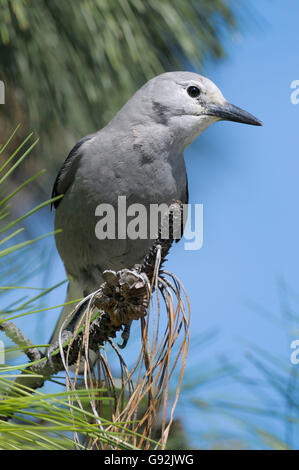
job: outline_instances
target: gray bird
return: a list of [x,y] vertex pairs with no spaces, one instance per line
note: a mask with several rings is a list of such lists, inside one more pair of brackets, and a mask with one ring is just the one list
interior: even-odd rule
[[[69,281],[66,302],[83,297],[98,289],[103,280],[103,271],[109,269],[118,270],[131,267],[137,263],[141,263],[147,250],[152,243],[152,239],[98,239],[95,233],[95,227],[98,219],[95,214],[97,206],[104,203],[116,208],[119,196],[126,196],[127,205],[139,203],[148,208],[152,204],[171,204],[174,199],[188,203],[188,184],[183,152],[208,126],[217,121],[226,120],[260,126],[262,122],[245,111],[227,102],[221,92],[213,82],[199,74],[188,72],[171,72],[162,74],[152,79],[142,86],[103,129],[80,140],[71,151],[59,172],[53,187],[53,197],[63,194],[63,198],[55,202],[55,229],[63,229],[56,236],[56,246],[65,266]],[[50,342],[57,339],[62,323],[74,306],[70,305],[63,309]]]

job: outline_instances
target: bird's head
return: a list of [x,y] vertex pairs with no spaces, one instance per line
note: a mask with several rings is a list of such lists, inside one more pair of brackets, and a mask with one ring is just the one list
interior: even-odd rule
[[252,115],[238,107],[229,103],[225,98],[217,86],[210,80],[198,74],[189,72],[170,72],[159,75],[148,82],[139,92],[142,96],[143,108],[144,113],[148,112],[155,121],[166,125],[184,141],[184,146],[188,145],[204,130],[211,124],[217,121],[224,120],[233,121],[252,125],[261,126],[262,122]]

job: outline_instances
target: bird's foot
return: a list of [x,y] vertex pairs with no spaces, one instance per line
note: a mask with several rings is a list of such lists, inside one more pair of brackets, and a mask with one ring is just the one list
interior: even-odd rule
[[126,346],[128,342],[130,336],[130,332],[132,321],[132,319],[130,322],[125,325],[124,326],[123,332],[122,332],[121,336],[123,340],[123,343],[118,345],[120,349],[124,349]]

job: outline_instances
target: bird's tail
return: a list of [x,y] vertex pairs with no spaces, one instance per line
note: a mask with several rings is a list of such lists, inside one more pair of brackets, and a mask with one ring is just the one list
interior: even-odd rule
[[[51,344],[58,340],[60,330],[64,322],[67,318],[69,316],[69,320],[65,323],[64,328],[69,324],[73,317],[68,315],[73,311],[76,306],[76,302],[74,302],[64,306],[59,318],[57,322],[49,343]],[[82,298],[83,294],[82,290],[79,285],[74,279],[69,281],[65,303],[72,302],[70,301],[78,300]]]
[[[76,302],[73,302],[64,306],[49,342],[50,345],[57,341],[59,337],[59,332],[62,326],[65,329],[75,315],[70,315],[72,311],[76,306]],[[66,303],[76,300],[80,301],[78,300],[83,297],[83,293],[82,289],[76,281],[72,279],[69,281],[66,299],[65,302]],[[89,350],[89,363],[91,367],[94,365],[97,358],[97,354],[93,350]],[[79,374],[83,374],[84,370],[84,363],[83,358],[80,363],[79,370]],[[73,372],[76,370],[76,366],[74,365],[69,368]],[[67,317],[68,319],[66,323],[66,321]],[[63,326],[64,321],[65,323]]]

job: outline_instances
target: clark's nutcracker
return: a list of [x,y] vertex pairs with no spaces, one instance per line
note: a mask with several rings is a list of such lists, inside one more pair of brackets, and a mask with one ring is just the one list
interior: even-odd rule
[[[212,81],[196,73],[184,72],[171,72],[162,74],[152,79],[142,86],[103,129],[80,140],[71,151],[59,172],[53,187],[53,197],[63,194],[63,198],[55,202],[55,228],[63,231],[56,235],[56,246],[65,266],[69,281],[66,302],[83,297],[98,289],[103,280],[102,271],[109,269],[118,270],[131,267],[137,263],[141,263],[146,252],[154,240],[146,239],[108,239],[100,240],[96,237],[95,228],[98,219],[95,212],[98,205],[105,203],[117,208],[118,196],[126,196],[127,205],[138,203],[147,207],[151,204],[171,204],[174,199],[188,203],[188,190],[186,170],[183,154],[186,147],[210,125],[216,121],[225,120],[260,126],[261,122],[249,113],[227,102],[218,88]],[[59,330],[65,318],[74,307],[74,304],[64,307],[50,342],[57,339]]]

